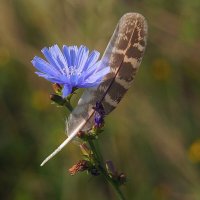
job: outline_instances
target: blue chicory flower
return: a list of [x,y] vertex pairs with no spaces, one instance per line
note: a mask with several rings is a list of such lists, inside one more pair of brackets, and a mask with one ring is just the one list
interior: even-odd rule
[[104,76],[110,71],[110,66],[101,66],[101,60],[98,60],[100,53],[94,49],[89,55],[89,49],[85,46],[81,45],[80,47],[74,46],[68,46],[64,45],[61,51],[57,44],[49,48],[46,47],[41,50],[45,57],[47,61],[37,56],[35,56],[31,62],[36,69],[41,72],[36,72],[37,75],[44,78],[53,83],[61,84],[62,88],[62,96],[63,98],[67,96],[71,93],[73,88],[85,88],[94,87],[98,86],[101,82]]

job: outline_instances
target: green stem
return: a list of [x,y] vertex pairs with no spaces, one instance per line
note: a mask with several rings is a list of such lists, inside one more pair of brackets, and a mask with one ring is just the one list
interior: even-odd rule
[[100,161],[102,160],[102,156],[99,151],[98,153],[96,149],[96,148],[92,140],[89,139],[88,142],[93,153],[95,161],[98,165],[99,170],[100,170],[104,177],[112,186],[115,190],[120,200],[125,200],[125,198],[119,187],[118,183],[109,176],[107,172],[102,165]]
[[95,161],[99,164],[101,164],[102,159],[100,155],[99,157],[100,152],[97,152],[96,148],[92,140],[88,139],[88,142],[93,153],[95,158]]
[[121,200],[125,200],[125,198],[118,185],[112,178],[110,178],[104,169],[101,169],[102,174],[103,174],[106,179],[111,185],[115,190],[117,195],[118,195],[119,199]]
[[66,100],[65,105],[68,109],[71,113],[73,110],[73,108],[69,100]]
[[100,163],[104,163],[104,160],[102,154],[101,155],[100,150],[98,140],[94,140],[94,146],[99,157],[99,159]]
[[76,90],[77,90],[77,88],[73,88],[73,90],[71,94],[67,96],[69,97],[66,98],[65,105],[68,109],[71,113],[73,110],[73,108],[71,104],[71,99],[73,95],[74,95]]

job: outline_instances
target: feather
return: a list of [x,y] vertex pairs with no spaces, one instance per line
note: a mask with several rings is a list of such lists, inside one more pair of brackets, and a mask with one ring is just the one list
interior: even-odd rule
[[70,115],[68,120],[66,122],[66,130],[68,137],[50,156],[45,159],[41,165],[43,165],[50,159],[55,155],[67,144],[75,137],[80,130],[84,131],[88,130],[93,126],[94,122],[94,112],[95,112],[93,108],[98,101],[103,105],[106,115],[110,113],[118,104],[124,95],[131,85],[133,81],[142,59],[146,45],[147,33],[147,24],[145,18],[141,14],[135,13],[127,13],[122,17],[117,25],[115,30],[102,57],[101,62],[101,66],[110,66],[111,72],[105,76],[101,84],[96,88],[90,88],[85,90],[79,101],[77,106]]

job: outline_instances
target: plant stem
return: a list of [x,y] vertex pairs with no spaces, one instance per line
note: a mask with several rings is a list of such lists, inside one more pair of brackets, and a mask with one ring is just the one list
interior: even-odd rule
[[73,88],[73,90],[71,94],[67,96],[69,97],[66,98],[65,105],[67,107],[70,112],[74,111],[73,110],[73,108],[71,104],[71,99],[74,94],[75,94],[75,90],[77,90],[77,88]]
[[69,100],[66,100],[65,105],[68,109],[71,113],[73,110],[73,108]]
[[119,187],[119,184],[114,180],[110,177],[105,169],[102,165],[101,160],[102,162],[102,156],[99,151],[98,153],[96,149],[96,148],[92,140],[89,139],[88,142],[93,153],[95,161],[98,166],[98,168],[104,177],[112,186],[116,192],[120,200],[125,200],[125,198]]

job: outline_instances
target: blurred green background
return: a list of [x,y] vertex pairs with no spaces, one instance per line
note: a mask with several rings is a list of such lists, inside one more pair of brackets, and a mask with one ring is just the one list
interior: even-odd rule
[[82,173],[70,177],[67,169],[80,159],[80,153],[78,147],[72,143],[41,169],[40,162],[66,138],[64,132],[67,113],[63,108],[58,108],[50,103],[49,96],[52,91],[51,84],[35,75],[30,61],[36,55],[42,56],[40,50],[45,46],[49,46],[56,43],[60,44],[77,45],[84,44],[91,49],[98,49],[102,54],[120,17],[127,12],[138,12],[144,15],[148,21],[149,29],[148,46],[140,69],[136,77],[134,85],[129,91],[116,110],[106,118],[106,130],[101,139],[101,146],[105,159],[111,159],[119,170],[127,174],[128,178],[127,185],[121,188],[128,200],[200,200],[200,194],[200,54],[200,0],[175,0],[104,0],[100,1],[88,0],[0,0],[0,153],[0,200],[33,200],[37,199],[60,200],[100,200],[117,199],[112,189],[99,177],[92,177]]

